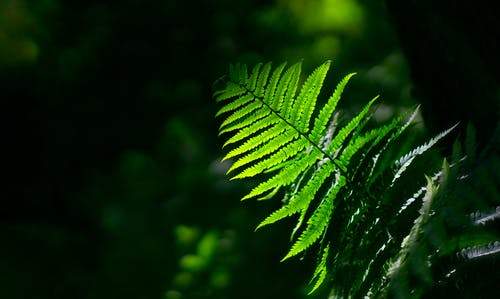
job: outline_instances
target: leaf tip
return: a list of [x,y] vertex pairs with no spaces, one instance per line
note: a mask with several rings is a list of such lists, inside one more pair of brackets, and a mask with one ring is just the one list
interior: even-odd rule
[[281,259],[280,262],[283,262],[288,259],[295,255],[294,252],[293,254],[291,250],[290,252],[288,252],[286,256]]
[[244,201],[254,196],[249,196],[250,194],[246,195],[240,200],[243,201]]

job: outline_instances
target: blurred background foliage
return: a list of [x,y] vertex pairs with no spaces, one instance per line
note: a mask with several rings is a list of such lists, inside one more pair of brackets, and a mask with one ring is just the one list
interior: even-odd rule
[[[313,264],[296,260],[279,264],[288,247],[289,223],[278,224],[271,229],[253,233],[256,223],[281,204],[277,199],[272,205],[238,201],[253,184],[228,181],[224,174],[228,165],[220,163],[222,138],[217,136],[216,106],[211,97],[211,84],[227,71],[229,63],[242,62],[252,64],[259,61],[294,62],[304,58],[305,73],[328,58],[333,60],[333,71],[325,92],[331,92],[340,77],[355,70],[358,75],[346,92],[342,105],[347,112],[355,110],[379,93],[384,101],[375,118],[383,120],[413,104],[407,67],[392,30],[382,1],[354,0],[197,1],[135,0],[114,1],[0,0],[0,89],[4,126],[4,168],[10,182],[3,188],[0,294],[2,298],[305,298]],[[325,298],[329,290],[325,289],[308,298]]]

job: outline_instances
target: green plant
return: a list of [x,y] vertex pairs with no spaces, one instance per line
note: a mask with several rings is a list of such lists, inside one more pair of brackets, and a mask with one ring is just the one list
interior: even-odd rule
[[[373,113],[371,108],[377,96],[349,121],[343,124],[336,108],[345,87],[354,73],[344,77],[321,109],[314,111],[330,62],[326,62],[318,68],[300,85],[301,62],[286,69],[284,63],[272,71],[270,63],[256,65],[249,75],[245,65],[231,65],[229,75],[220,79],[224,86],[213,94],[221,106],[216,116],[226,115],[220,127],[220,134],[229,133],[233,134],[224,145],[233,147],[223,159],[235,159],[228,173],[238,173],[231,179],[237,179],[262,175],[264,180],[243,198],[269,199],[281,191],[284,195],[284,205],[260,223],[257,229],[298,213],[298,221],[292,232],[293,245],[283,260],[301,254],[314,246],[318,252],[317,265],[313,275],[311,293],[327,280],[331,281],[332,295],[340,297],[383,296],[389,293],[403,297],[423,293],[431,283],[429,260],[419,241],[423,228],[432,226],[436,198],[441,196],[439,185],[444,185],[450,173],[446,160],[438,174],[427,178],[427,184],[410,198],[402,196],[400,182],[417,157],[427,151],[455,127],[450,128],[422,145],[411,147],[407,154],[402,154],[408,143],[399,140],[416,115],[417,109],[395,118],[386,125],[374,127],[369,121]],[[408,273],[417,273],[418,286],[408,285],[411,280]],[[412,203],[422,198],[422,207],[418,212]],[[447,254],[461,246],[446,246]],[[432,249],[441,248],[441,243],[437,242]],[[430,166],[429,171],[436,171]]]

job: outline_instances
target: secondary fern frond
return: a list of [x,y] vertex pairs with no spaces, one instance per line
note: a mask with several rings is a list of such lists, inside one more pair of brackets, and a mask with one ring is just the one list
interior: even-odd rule
[[434,145],[441,139],[447,135],[459,124],[457,124],[452,127],[439,134],[430,140],[426,143],[416,148],[409,153],[400,158],[395,164],[397,170],[392,182],[393,184],[397,180],[417,156],[422,154],[429,149]]
[[497,206],[493,211],[489,212],[483,213],[479,211],[474,211],[476,212],[471,213],[471,219],[475,225],[484,225],[499,218],[500,218],[500,206]]

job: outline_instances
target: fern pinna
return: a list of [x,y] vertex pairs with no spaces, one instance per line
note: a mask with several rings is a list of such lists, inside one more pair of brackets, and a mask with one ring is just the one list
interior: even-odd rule
[[[396,147],[392,146],[410,124],[417,113],[417,109],[396,118],[386,125],[373,128],[368,122],[373,112],[371,108],[377,97],[368,102],[358,114],[349,121],[342,123],[336,108],[345,87],[354,74],[349,74],[342,79],[321,109],[315,109],[325,77],[331,65],[330,61],[321,64],[301,85],[301,62],[286,68],[285,62],[273,70],[270,63],[256,65],[249,74],[246,65],[239,64],[230,66],[229,76],[223,77],[224,88],[215,91],[214,96],[221,106],[216,116],[224,116],[220,129],[220,134],[232,134],[223,147],[231,147],[223,160],[230,159],[234,161],[228,172],[236,179],[252,177],[265,173],[267,178],[242,198],[270,199],[282,189],[285,194],[284,205],[261,222],[258,228],[298,214],[298,221],[292,233],[293,244],[283,260],[296,256],[313,247],[318,251],[318,263],[311,282],[311,293],[327,280],[331,281],[335,296],[359,296],[373,293],[374,289],[384,287],[391,260],[399,251],[404,235],[391,235],[390,231],[398,229],[401,224],[385,215],[396,214],[400,206],[389,201],[387,194],[418,155],[424,153],[452,129],[446,131],[405,155],[401,155]],[[405,223],[409,230],[411,223]]]

